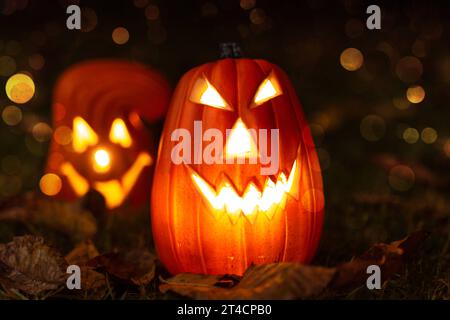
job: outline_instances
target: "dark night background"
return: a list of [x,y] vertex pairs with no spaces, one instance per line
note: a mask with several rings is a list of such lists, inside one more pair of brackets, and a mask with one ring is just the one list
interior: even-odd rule
[[[363,289],[338,295],[345,297],[449,299],[449,288],[450,138],[450,10],[444,1],[393,1],[379,2],[382,17],[381,30],[368,30],[365,26],[367,5],[376,3],[354,0],[324,1],[266,1],[262,0],[182,1],[126,0],[118,1],[73,1],[1,0],[0,8],[0,111],[13,104],[6,95],[4,88],[9,76],[21,71],[31,74],[36,86],[36,93],[29,103],[18,105],[23,118],[17,124],[8,125],[4,111],[0,123],[0,203],[38,187],[52,131],[48,126],[33,127],[40,123],[51,125],[51,100],[52,88],[59,74],[72,64],[90,58],[119,58],[139,61],[157,68],[166,75],[173,88],[183,73],[193,67],[219,58],[219,43],[232,41],[240,44],[245,57],[266,59],[278,65],[287,72],[294,85],[312,129],[322,166],[326,201],[326,220],[321,247],[314,264],[334,265],[362,252],[372,243],[397,240],[418,229],[431,230],[431,235],[418,262],[411,266],[407,275],[393,279],[379,292],[368,293]],[[78,3],[83,10],[82,31],[67,31],[65,7],[70,3]],[[348,71],[342,66],[343,52],[348,48],[357,48],[363,55],[362,65],[354,71]],[[405,95],[409,87],[422,86],[426,97],[419,103],[411,103]],[[0,241],[4,242],[23,229],[0,222]],[[123,44],[114,43],[111,32],[118,27],[127,28],[130,40]],[[357,57],[349,56],[349,64],[355,65]]]

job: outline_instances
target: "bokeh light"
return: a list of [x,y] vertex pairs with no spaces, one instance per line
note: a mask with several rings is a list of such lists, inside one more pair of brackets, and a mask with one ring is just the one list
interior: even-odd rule
[[412,86],[407,89],[406,96],[409,101],[416,104],[421,102],[424,100],[425,96],[425,90],[420,86]]
[[44,194],[49,196],[53,196],[59,193],[61,189],[62,185],[62,181],[58,175],[51,173],[47,173],[49,174],[46,174],[41,178],[39,183],[40,189]]
[[424,128],[421,133],[421,138],[424,143],[428,144],[432,144],[436,141],[438,137],[438,133],[437,132],[434,128],[428,127],[426,128]]
[[71,143],[72,139],[72,131],[69,127],[65,126],[60,126],[56,128],[56,129],[53,136],[56,142],[61,145],[67,145]]
[[421,62],[418,58],[411,56],[407,56],[400,59],[397,63],[395,71],[397,75],[400,80],[406,83],[411,83],[415,82],[421,78],[423,71],[423,66]]
[[363,138],[369,141],[377,141],[381,139],[384,135],[386,130],[386,125],[384,119],[377,115],[368,115],[361,120],[360,127],[360,131]]
[[10,77],[7,82],[5,88],[8,98],[12,101],[16,103],[21,104],[28,102],[33,96],[35,92],[35,86],[33,81],[30,76],[22,73],[17,73]]
[[43,122],[38,122],[40,123],[35,124],[32,129],[32,133],[35,140],[39,142],[44,142],[48,141],[51,137],[52,133],[52,129],[51,128],[47,123]]
[[36,53],[37,54],[33,54],[28,58],[28,62],[31,68],[37,71],[41,70],[44,66],[45,65],[45,61],[44,57],[40,54]]
[[362,66],[364,59],[363,55],[361,51],[355,48],[347,48],[342,52],[340,56],[340,60],[341,66],[345,69],[349,71],[355,71],[359,69]]
[[147,6],[148,4],[148,0],[134,0],[133,2],[136,7],[139,8],[143,8]]
[[402,138],[403,136],[404,141],[410,144],[412,144],[416,143],[419,139],[420,136],[418,130],[414,128],[411,127],[404,130],[403,134]]
[[307,190],[301,194],[301,202],[303,209],[304,209],[308,212],[312,213],[322,211],[324,207],[324,195],[322,191],[323,190],[317,189],[312,188]]
[[245,10],[249,10],[253,8],[256,4],[256,0],[241,0],[240,3],[240,7]]
[[12,105],[5,107],[2,112],[2,118],[5,123],[10,126],[14,126],[20,123],[23,117],[21,109],[19,107]]
[[122,45],[128,42],[129,38],[129,33],[127,29],[123,27],[118,27],[114,29],[112,33],[112,37],[113,41],[117,44]]
[[397,191],[401,191],[402,192],[410,190],[413,186],[415,182],[415,174],[413,170],[409,166],[403,165],[397,165],[390,169],[388,177],[389,184],[391,188]]
[[145,15],[148,20],[157,20],[159,17],[160,12],[158,6],[151,4],[152,5],[148,5],[145,10]]
[[445,155],[449,158],[450,158],[450,139],[447,139],[444,144],[443,149]]
[[264,23],[266,18],[266,15],[263,9],[259,8],[254,8],[256,9],[252,9],[249,16],[252,23],[256,25],[260,25]]
[[398,96],[394,98],[392,100],[395,107],[400,110],[405,110],[409,108],[411,104],[410,103],[406,97],[402,96]]
[[388,58],[391,65],[391,66],[395,66],[399,58],[399,53],[397,49],[388,42],[386,41],[381,41],[381,42],[377,44],[376,49],[381,52],[385,54]]
[[84,7],[81,10],[81,31],[84,32],[89,32],[93,30],[94,30],[98,23],[98,20],[96,12],[92,8]]

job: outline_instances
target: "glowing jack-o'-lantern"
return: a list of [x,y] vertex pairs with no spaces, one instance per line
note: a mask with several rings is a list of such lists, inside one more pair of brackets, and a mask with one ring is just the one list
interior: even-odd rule
[[[161,139],[153,184],[151,207],[153,235],[160,258],[171,273],[185,272],[215,274],[242,274],[249,265],[284,261],[307,262],[311,260],[319,242],[323,219],[324,200],[320,167],[308,126],[293,88],[287,76],[275,65],[263,60],[228,58],[194,68],[182,77],[172,98]],[[275,170],[267,171],[269,153],[276,164]]]
[[128,62],[107,60],[85,62],[72,67],[61,76],[55,88],[53,108],[54,124],[54,138],[51,145],[46,170],[59,176],[63,182],[61,190],[55,196],[62,199],[71,200],[82,196],[91,188],[95,189],[103,195],[108,208],[120,207],[128,198],[132,204],[141,205],[148,200],[147,190],[150,186],[154,139],[144,125],[144,121],[152,122],[161,118],[165,113],[168,104],[170,93],[166,80],[158,73],[140,64]]

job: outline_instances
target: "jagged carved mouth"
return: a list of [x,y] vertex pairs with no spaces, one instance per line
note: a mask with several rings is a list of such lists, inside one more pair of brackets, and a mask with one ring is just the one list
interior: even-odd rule
[[[116,179],[100,182],[91,183],[93,188],[102,194],[105,198],[106,204],[109,209],[120,206],[128,195],[134,186],[144,168],[151,165],[153,160],[149,154],[145,152],[141,152],[131,166],[120,179]],[[89,190],[90,184],[87,179],[80,174],[78,172],[71,163],[66,162],[61,165],[61,172],[67,177],[70,184],[77,195],[82,196]]]
[[189,168],[191,178],[196,188],[210,206],[214,215],[218,217],[225,212],[228,216],[233,224],[237,222],[241,214],[247,218],[249,222],[253,224],[258,214],[263,213],[271,220],[277,208],[284,207],[288,195],[297,198],[294,183],[298,171],[297,166],[297,161],[294,161],[290,171],[288,173],[280,172],[275,181],[268,176],[261,191],[252,181],[247,185],[241,197],[227,177],[215,188],[202,178],[195,170],[190,167]]

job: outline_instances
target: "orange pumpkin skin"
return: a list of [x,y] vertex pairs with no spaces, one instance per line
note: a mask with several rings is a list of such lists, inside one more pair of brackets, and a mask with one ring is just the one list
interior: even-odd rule
[[[185,74],[180,81],[172,98],[160,143],[154,178],[151,203],[152,226],[154,239],[160,259],[172,275],[183,272],[211,274],[242,274],[251,265],[286,261],[308,263],[312,258],[318,245],[323,222],[324,200],[320,167],[310,132],[294,90],[287,76],[275,65],[263,60],[241,59],[224,59],[194,68]],[[185,128],[193,134],[193,121],[202,119],[203,131],[215,127],[223,131],[232,128],[239,117],[249,129],[279,129],[279,172],[288,172],[296,160],[297,165],[296,176],[294,180],[295,196],[287,195],[284,205],[277,206],[271,219],[264,212],[258,212],[254,221],[250,222],[243,214],[233,223],[226,212],[214,212],[204,197],[194,185],[191,176],[192,170],[217,189],[225,176],[241,196],[250,182],[255,183],[261,191],[268,176],[260,175],[260,164],[186,164],[175,165],[171,160],[171,150],[178,141],[171,141],[171,133],[178,128]],[[197,78],[205,76],[234,110],[221,110],[193,102],[188,98]],[[271,72],[277,79],[283,93],[255,108],[250,107],[259,86]]]
[[[71,201],[81,197],[84,192],[77,192],[69,178],[62,168],[63,164],[68,164],[84,179],[89,189],[96,189],[96,184],[111,181],[118,181],[120,185],[124,176],[133,165],[141,153],[147,153],[151,158],[155,158],[155,139],[145,127],[142,121],[153,122],[163,117],[166,113],[171,92],[167,82],[160,73],[138,63],[116,60],[91,60],[71,66],[59,78],[55,86],[53,98],[53,126],[55,134],[51,142],[46,172],[58,174],[62,181],[62,188],[55,198]],[[107,191],[103,191],[108,207],[112,208],[127,203],[137,206],[146,204],[150,198],[147,191],[150,187],[154,163],[143,167],[137,175],[137,179],[130,184],[131,189],[121,195],[122,201]],[[98,142],[88,146],[82,152],[74,150],[73,143],[75,129],[74,119],[79,117],[95,132]],[[132,141],[131,145],[126,147],[112,141],[109,137],[114,119],[122,119]],[[92,154],[97,148],[103,148],[110,153],[110,171],[103,173],[94,172]],[[72,132],[72,142],[63,145],[57,141],[58,128],[69,128]],[[108,206],[108,193],[113,204]]]

